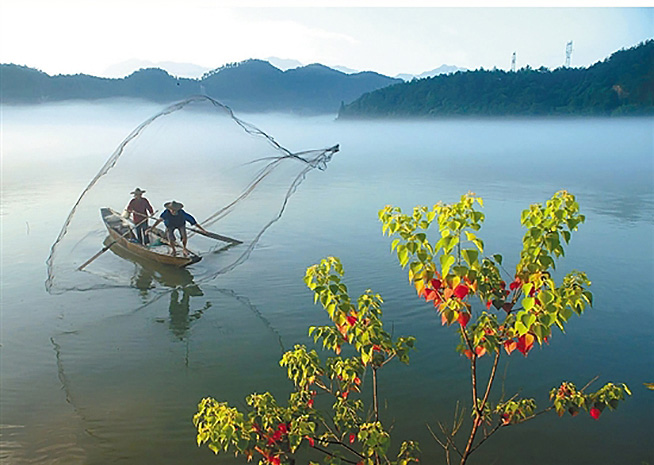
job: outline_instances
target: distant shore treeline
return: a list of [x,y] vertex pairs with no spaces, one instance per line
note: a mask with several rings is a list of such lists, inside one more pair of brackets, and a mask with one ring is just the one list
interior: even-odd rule
[[135,98],[164,103],[180,100],[196,94],[206,94],[241,112],[277,112],[338,114],[339,119],[356,118],[482,116],[617,115],[654,115],[654,39],[629,49],[618,51],[605,60],[586,68],[531,69],[527,67],[514,72],[482,69],[405,82],[372,72],[349,74],[318,64],[283,71],[263,60],[250,60],[221,67],[206,74],[200,79],[177,78],[158,68],[142,69],[122,79],[101,78],[82,74],[52,76],[32,68],[10,64],[0,64],[0,103],[29,104],[70,100],[92,100],[114,98]]
[[336,114],[342,102],[350,102],[367,92],[402,81],[372,72],[348,74],[317,64],[283,71],[262,60],[249,60],[225,66],[207,73],[201,79],[177,78],[158,68],[142,69],[124,78],[118,79],[101,78],[83,74],[51,76],[33,68],[11,64],[0,64],[0,102],[12,104],[30,104],[70,100],[92,100],[112,98],[135,98],[164,103],[180,100],[192,95],[206,94],[239,111],[272,111],[306,113],[327,113]]
[[466,115],[495,116],[532,115],[536,116],[563,115],[654,115],[654,39],[629,49],[618,51],[605,60],[587,68],[561,68],[551,71],[547,68],[533,69],[527,67],[515,72],[496,70],[479,70],[434,77],[391,86],[368,93],[340,109],[338,118],[430,117]]

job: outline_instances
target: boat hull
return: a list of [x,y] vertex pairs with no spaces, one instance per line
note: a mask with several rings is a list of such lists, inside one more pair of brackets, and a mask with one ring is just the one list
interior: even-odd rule
[[[111,240],[116,242],[111,247],[119,247],[138,257],[153,261],[158,263],[178,267],[184,267],[200,261],[201,257],[191,251],[189,256],[174,256],[169,254],[169,248],[167,245],[145,246],[137,242],[130,223],[115,211],[109,208],[101,208],[101,215],[104,223],[107,228]],[[153,233],[161,238],[165,238],[165,233],[160,230],[154,230]]]

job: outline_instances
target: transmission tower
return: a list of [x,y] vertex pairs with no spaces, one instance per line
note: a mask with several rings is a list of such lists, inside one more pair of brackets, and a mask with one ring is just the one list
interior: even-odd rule
[[513,52],[511,63],[511,72],[515,72],[516,66],[516,52]]
[[565,67],[568,68],[570,67],[572,51],[573,51],[573,42],[571,41],[566,44],[566,54]]

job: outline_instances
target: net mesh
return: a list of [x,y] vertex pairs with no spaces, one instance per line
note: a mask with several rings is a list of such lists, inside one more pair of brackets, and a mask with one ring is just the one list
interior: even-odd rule
[[[46,289],[51,293],[112,287],[167,288],[209,281],[233,269],[247,259],[266,230],[282,217],[289,199],[310,171],[324,170],[339,146],[293,153],[257,127],[235,116],[230,108],[207,96],[195,96],[169,106],[141,123],[124,139],[83,191],[71,210],[51,248],[47,263]],[[79,271],[79,267],[112,242],[100,216],[100,209],[106,206],[121,213],[131,198],[130,194],[137,186],[146,191],[145,195],[159,215],[165,202],[175,200],[184,204],[184,210],[193,215],[202,226],[219,234],[242,242],[237,245],[189,233],[189,249],[202,257],[202,261],[193,265],[192,272],[142,260],[113,245]]]

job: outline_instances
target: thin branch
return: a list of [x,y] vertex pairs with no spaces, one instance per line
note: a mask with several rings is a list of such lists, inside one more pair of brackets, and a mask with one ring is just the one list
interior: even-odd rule
[[378,397],[377,386],[377,368],[373,367],[372,369],[373,381],[373,405],[375,417],[375,421],[379,421]]
[[597,375],[586,384],[580,391],[580,392],[584,392],[585,390],[586,389],[592,384],[599,378],[599,375]]
[[447,439],[448,443],[450,444],[460,457],[462,457],[462,455],[460,451],[456,445],[453,440],[453,436],[455,433],[453,428],[453,432],[451,434],[447,432],[445,427],[441,424],[443,423],[438,422],[439,427],[444,435]]
[[513,425],[515,425],[523,423],[536,417],[550,411],[555,408],[554,407],[553,405],[549,407],[532,415],[514,423]]
[[[333,456],[333,455],[330,451],[326,450],[314,445],[315,446],[310,446],[314,449],[324,454],[329,456]],[[358,462],[347,459],[341,457],[340,459],[344,462],[355,465],[360,462]]]
[[472,387],[473,405],[473,409],[478,413],[477,390],[477,385],[476,362],[477,356],[473,349],[472,344],[467,334],[466,330],[462,327],[460,330],[463,338],[472,354],[470,358],[471,364],[471,379]]
[[471,454],[476,450],[489,438],[499,430],[502,426],[507,426],[499,422],[490,433],[484,435],[484,438],[481,439],[478,444],[471,449],[470,454]]
[[451,465],[449,444],[448,446],[447,446],[440,441],[436,434],[432,431],[431,427],[427,424],[426,425],[427,427],[432,436],[439,444],[443,448],[445,452],[446,462],[447,465]]
[[426,423],[426,426],[429,431],[434,439],[436,440],[443,449],[447,450],[448,448],[433,431],[428,423]]
[[501,351],[498,347],[493,364],[484,396],[481,404],[480,409],[483,409],[488,399],[494,380],[501,353]]
[[355,455],[361,458],[364,458],[364,455],[363,455],[345,443],[339,440],[327,440],[326,442],[330,444],[339,445],[346,449]]

